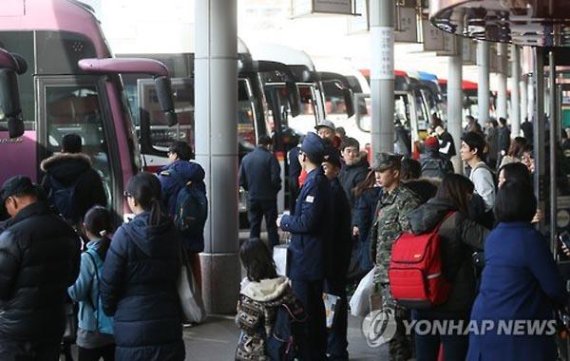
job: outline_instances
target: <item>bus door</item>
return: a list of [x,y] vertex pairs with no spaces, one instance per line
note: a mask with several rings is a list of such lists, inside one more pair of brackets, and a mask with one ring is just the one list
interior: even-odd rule
[[[38,156],[40,160],[48,157],[61,150],[61,141],[64,135],[70,133],[75,133],[81,136],[83,145],[83,152],[89,156],[94,167],[102,178],[107,198],[108,204],[119,210],[123,208],[122,185],[122,172],[121,158],[119,154],[115,127],[123,125],[115,125],[105,101],[106,96],[104,77],[90,76],[38,76],[35,81],[39,101],[37,105],[37,119],[41,119],[38,126],[37,133]],[[39,161],[33,165],[39,168]]]
[[[417,114],[416,109],[415,99],[412,93],[407,91],[394,91],[394,120],[395,124],[402,124],[411,139],[411,151],[413,155],[416,150],[413,145],[419,139],[418,134]],[[370,94],[361,94],[355,94],[354,101],[356,111],[354,125],[350,124],[346,127],[347,134],[350,134],[366,147],[369,154],[369,162],[372,157],[371,144],[371,105]],[[394,151],[402,154],[407,153],[407,149],[410,145],[406,140],[406,143],[395,144]],[[396,134],[394,134],[394,141],[396,141]]]

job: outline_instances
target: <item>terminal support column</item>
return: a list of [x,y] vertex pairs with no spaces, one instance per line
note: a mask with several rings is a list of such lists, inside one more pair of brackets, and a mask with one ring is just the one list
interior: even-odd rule
[[508,48],[507,44],[503,43],[498,43],[498,56],[500,64],[498,76],[497,108],[497,117],[502,117],[506,119],[508,118],[507,111],[507,94],[508,54]]
[[237,0],[201,0],[195,2],[196,17],[195,30],[196,53],[195,57],[195,127],[196,161],[204,167],[206,174],[206,184],[210,207],[205,232],[205,249],[201,256],[203,283],[202,289],[205,306],[209,313],[235,313],[241,275],[241,270],[238,258],[238,179],[238,152],[236,119],[237,107]]
[[489,81],[490,73],[490,62],[489,58],[490,48],[490,44],[485,41],[477,41],[477,56],[478,82],[478,121],[481,126],[484,126],[489,119],[489,113],[490,95],[489,97],[490,87]]
[[447,93],[448,103],[448,116],[447,129],[453,139],[457,155],[452,158],[453,165],[456,172],[462,174],[463,172],[463,164],[460,158],[459,153],[461,145],[463,109],[462,71],[462,37],[456,36],[455,38],[457,51],[457,55],[449,57]]
[[394,152],[394,23],[393,14],[395,5],[394,0],[376,0],[370,2],[370,26],[372,46],[371,85],[372,118],[371,127],[371,139],[373,154],[380,152]]
[[558,133],[557,129],[559,122],[557,115],[558,103],[557,99],[558,91],[557,93],[556,79],[557,75],[556,70],[556,58],[553,50],[549,50],[549,66],[550,70],[549,74],[550,106],[550,129],[549,133],[550,157],[549,174],[548,174],[550,182],[549,190],[550,200],[550,230],[551,250],[555,256],[557,252],[556,232],[557,233],[557,176],[557,143]]
[[520,130],[521,118],[519,94],[520,94],[519,88],[519,84],[521,76],[520,61],[520,52],[518,46],[512,44],[511,49],[511,65],[512,69],[511,98],[511,131],[512,137],[516,137],[520,135]]

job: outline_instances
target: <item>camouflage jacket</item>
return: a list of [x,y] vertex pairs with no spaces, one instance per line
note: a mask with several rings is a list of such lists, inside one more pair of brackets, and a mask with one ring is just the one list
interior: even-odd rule
[[384,283],[388,282],[387,270],[390,262],[391,251],[393,243],[402,232],[410,229],[409,222],[407,216],[410,211],[414,209],[420,204],[420,200],[417,195],[407,188],[401,185],[389,193],[384,193],[378,202],[375,213],[375,217],[371,232],[371,245],[372,259],[375,260],[376,269],[375,276],[375,283]]

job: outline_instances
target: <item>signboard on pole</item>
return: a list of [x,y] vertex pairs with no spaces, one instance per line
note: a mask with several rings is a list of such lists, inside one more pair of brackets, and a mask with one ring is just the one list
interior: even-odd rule
[[422,20],[422,28],[423,42],[424,46],[423,47],[424,51],[444,51],[444,38],[443,40],[444,33],[440,30],[431,24],[430,20]]
[[379,47],[380,51],[380,57],[373,57],[373,62],[371,72],[371,79],[376,79],[385,80],[394,79],[394,32],[392,27],[373,27],[371,30],[373,39],[379,39],[379,43],[374,45]]
[[348,18],[348,34],[352,34],[369,31],[369,6],[367,0],[355,0],[354,5],[355,6],[354,11],[354,16]]
[[414,43],[418,41],[418,37],[417,34],[418,30],[416,9],[413,7],[407,7],[397,6],[395,12],[395,20],[396,24],[395,39],[396,42],[412,42]]
[[476,65],[476,43],[472,40],[469,38],[463,38],[462,45],[462,55],[463,65]]
[[444,50],[440,51],[438,51],[436,55],[439,56],[456,56],[459,54],[458,49],[458,43],[455,35],[448,33],[444,32],[443,34],[443,38]]
[[349,15],[353,15],[352,6],[352,0],[291,0],[292,17],[299,17],[314,14],[326,14]]

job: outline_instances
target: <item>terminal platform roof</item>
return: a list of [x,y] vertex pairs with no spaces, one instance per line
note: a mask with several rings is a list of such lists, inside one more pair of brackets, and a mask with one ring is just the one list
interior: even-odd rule
[[477,39],[531,46],[548,47],[570,47],[570,0],[431,0],[430,5],[430,18],[433,24],[444,31]]

